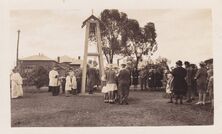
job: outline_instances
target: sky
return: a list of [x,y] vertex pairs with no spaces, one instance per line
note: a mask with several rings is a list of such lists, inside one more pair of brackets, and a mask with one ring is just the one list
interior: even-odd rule
[[[21,30],[20,37],[19,58],[21,58],[41,53],[53,59],[56,59],[56,57],[66,55],[71,57],[75,57],[79,56],[83,57],[85,28],[81,28],[83,21],[92,14],[92,10],[80,10],[10,10],[10,44],[12,57],[15,59],[16,53],[17,31],[19,29]],[[158,48],[157,52],[153,55],[153,60],[159,56],[168,58],[173,66],[177,60],[187,61],[198,64],[199,62],[213,57],[212,34],[212,25],[211,10],[205,9],[165,9],[158,10],[158,9],[148,10],[120,10],[118,11],[127,13],[128,17],[129,18],[137,20],[142,28],[147,22],[154,22],[156,27]],[[93,12],[95,16],[99,16],[102,10],[95,10],[94,8]],[[90,45],[89,50],[93,51],[93,47]]]

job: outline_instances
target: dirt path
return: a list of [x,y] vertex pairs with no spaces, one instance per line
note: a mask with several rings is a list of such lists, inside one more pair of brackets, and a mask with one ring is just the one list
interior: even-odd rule
[[209,110],[209,106],[197,106],[188,104],[180,105],[171,104],[165,103],[169,100],[162,97],[163,93],[162,92],[134,91],[130,92],[129,101],[129,105],[125,105],[109,104],[103,103],[103,95],[83,96],[76,96],[66,97],[62,95],[54,97],[48,92],[45,91],[40,93],[26,93],[24,98],[12,100],[12,127],[61,127],[84,126],[145,126],[188,125],[209,125],[213,124],[213,113]]

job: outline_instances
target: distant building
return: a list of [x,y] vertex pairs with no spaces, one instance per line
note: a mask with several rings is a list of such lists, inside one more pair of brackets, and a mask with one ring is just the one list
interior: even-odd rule
[[53,66],[57,66],[60,75],[64,76],[71,66],[72,67],[75,69],[80,68],[83,62],[82,59],[81,61],[79,56],[78,59],[71,58],[67,56],[62,56],[57,58],[57,60],[54,60],[42,54],[38,54],[40,55],[35,55],[19,59],[20,66],[21,70],[21,76],[22,74],[23,78],[26,78],[28,74],[34,70],[37,66],[41,66],[45,68],[48,72],[52,69]]
[[38,66],[42,66],[43,67],[47,70],[49,70],[53,67],[51,66],[54,66],[58,64],[55,60],[51,59],[48,57],[42,54],[38,54],[40,55],[35,55],[19,59],[20,67],[23,73],[27,73],[32,71],[32,70]]

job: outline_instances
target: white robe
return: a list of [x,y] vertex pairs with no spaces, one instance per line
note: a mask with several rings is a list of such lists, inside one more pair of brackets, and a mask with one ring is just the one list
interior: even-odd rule
[[54,70],[51,70],[49,73],[49,86],[58,86],[59,85],[58,78],[55,77],[58,76],[58,72]]
[[11,95],[12,98],[16,98],[22,96],[23,96],[23,89],[22,88],[23,80],[19,73],[12,73],[11,76],[11,92],[12,90]]
[[65,90],[67,91],[71,91],[73,89],[77,89],[77,84],[75,75],[74,77],[73,75],[72,80],[70,76],[67,76],[66,79]]

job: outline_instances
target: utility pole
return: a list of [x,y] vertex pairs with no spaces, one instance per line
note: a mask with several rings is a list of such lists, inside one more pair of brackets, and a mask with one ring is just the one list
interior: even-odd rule
[[19,52],[19,42],[20,34],[20,30],[17,31],[18,33],[17,46],[16,60],[16,64],[17,68],[18,66],[19,58],[18,60]]

